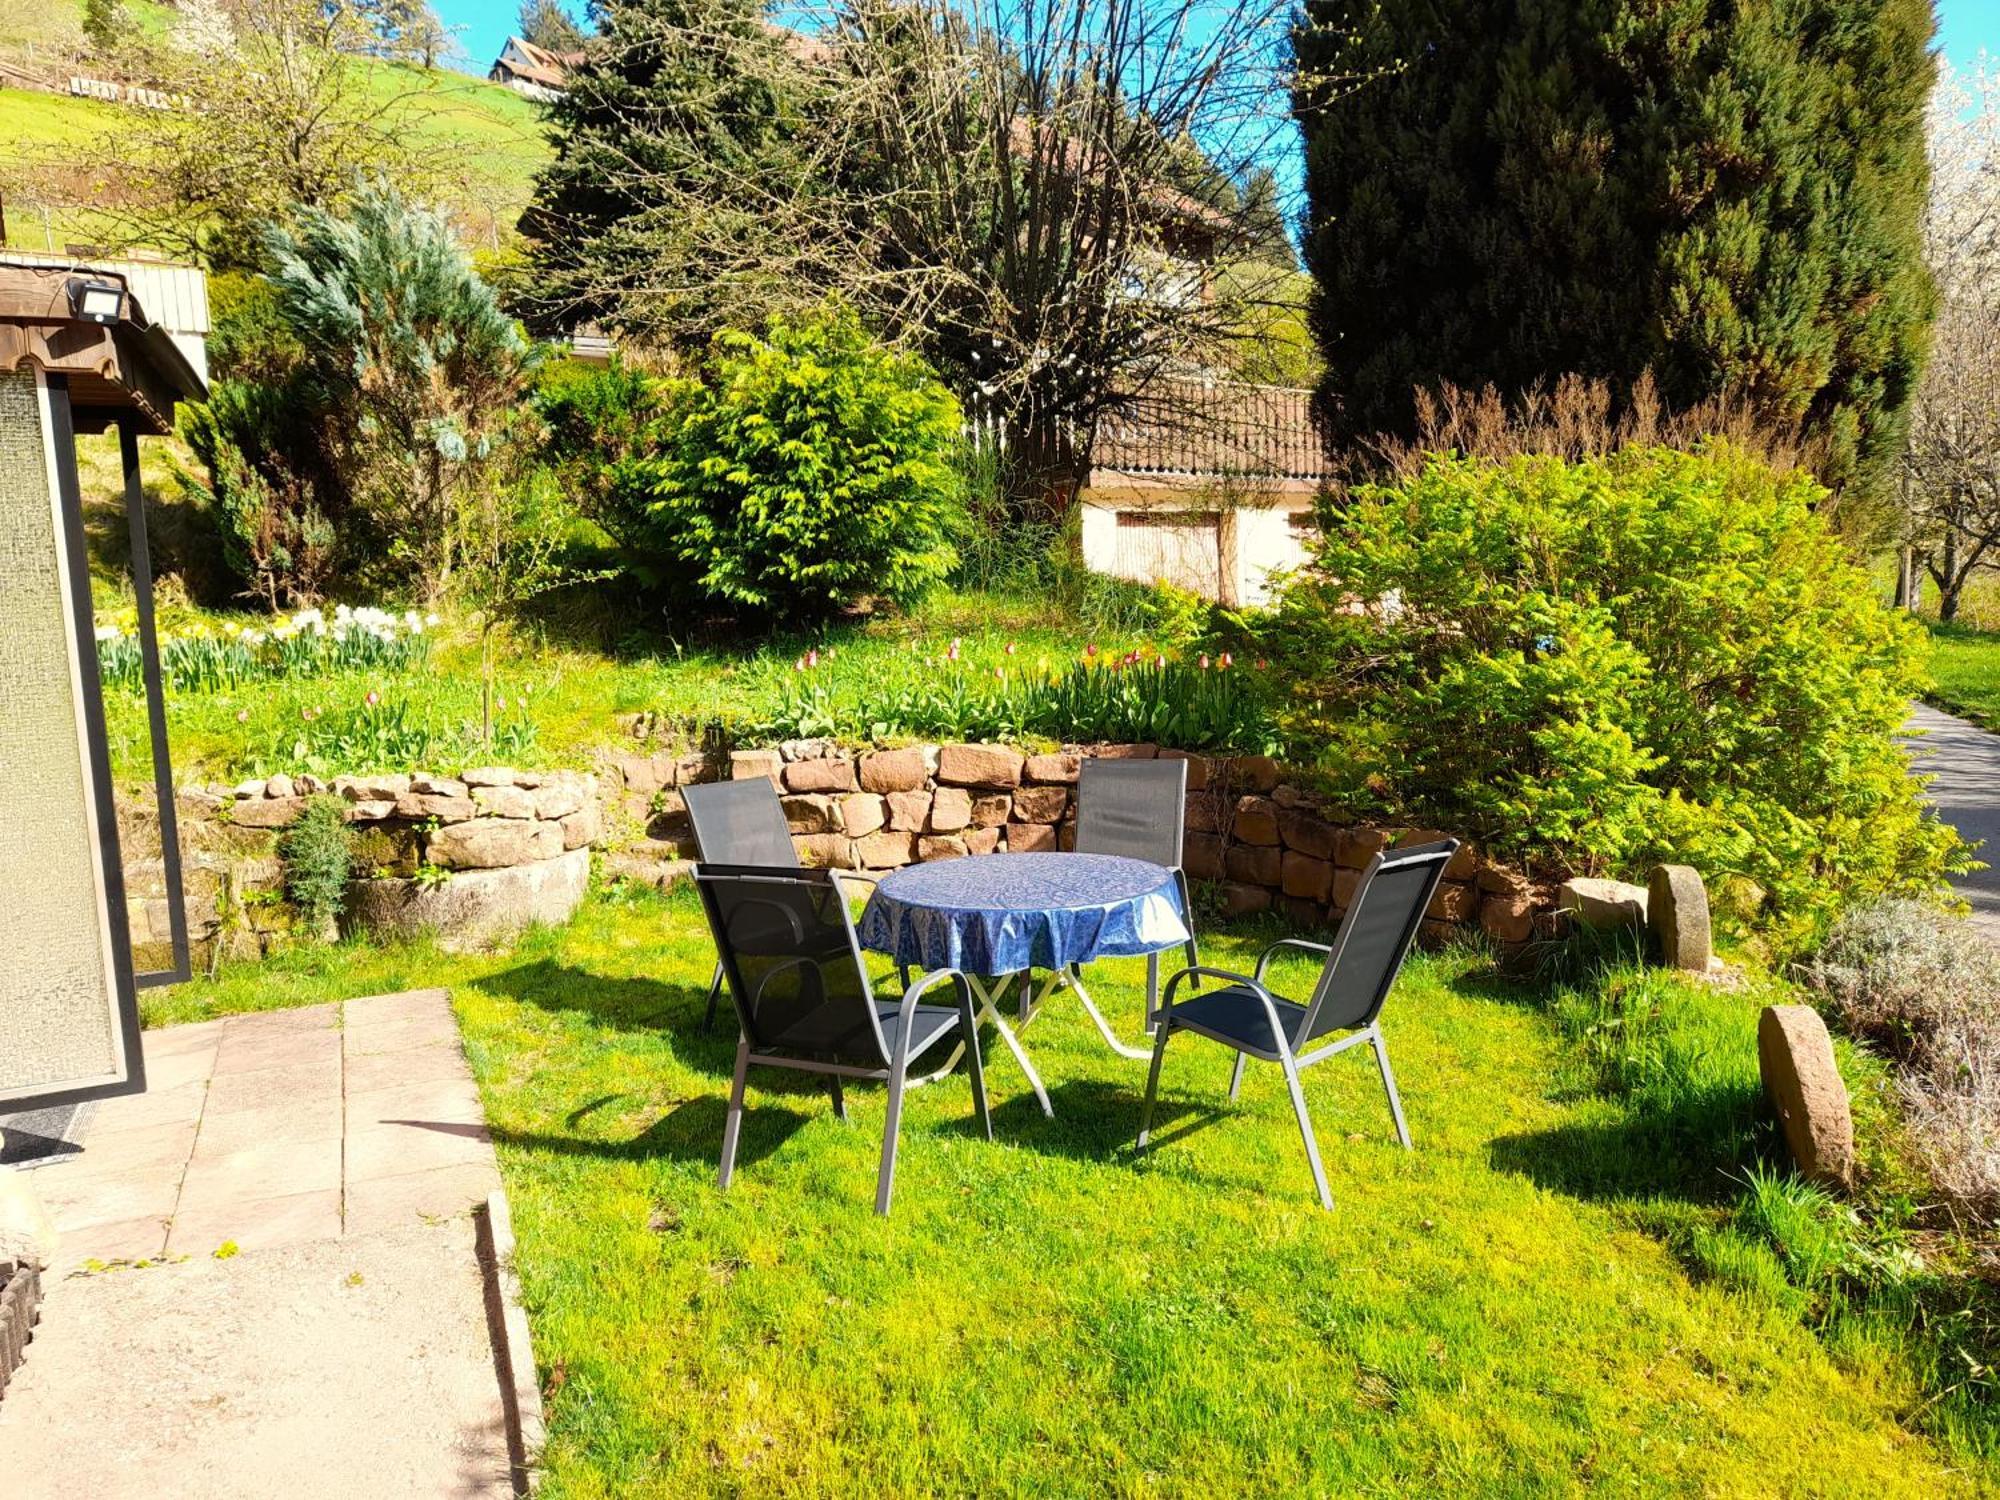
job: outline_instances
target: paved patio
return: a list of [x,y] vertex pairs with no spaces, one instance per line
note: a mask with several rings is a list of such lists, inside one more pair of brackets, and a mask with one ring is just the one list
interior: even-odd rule
[[486,1279],[480,1271],[470,1210],[499,1185],[497,1167],[446,991],[430,990],[147,1032],[148,1094],[101,1103],[82,1131],[84,1152],[31,1174],[63,1238],[46,1286],[42,1323],[0,1409],[0,1491],[11,1500],[130,1500],[377,1496],[503,1497],[516,1493]]
[[147,1094],[101,1102],[87,1125],[82,1155],[38,1170],[35,1180],[62,1236],[60,1265],[183,1254],[208,1255],[227,1242],[249,1251],[408,1226],[463,1212],[500,1184],[475,1085],[464,1060],[447,991],[427,990],[293,1010],[251,1014],[146,1033]]

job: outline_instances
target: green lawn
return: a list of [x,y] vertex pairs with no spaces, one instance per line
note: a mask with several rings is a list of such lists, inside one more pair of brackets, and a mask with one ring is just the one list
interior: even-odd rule
[[1934,646],[1932,669],[1937,687],[1929,696],[1931,702],[1992,728],[2000,730],[2000,630],[1981,630],[1959,625],[1931,624]]
[[[1755,993],[1725,994],[1629,973],[1560,997],[1502,983],[1470,953],[1415,960],[1385,1015],[1417,1150],[1398,1149],[1366,1054],[1329,1062],[1306,1075],[1338,1209],[1318,1212],[1276,1072],[1258,1067],[1229,1105],[1224,1051],[1184,1038],[1168,1054],[1159,1147],[1143,1160],[1130,1152],[1145,1070],[1105,1051],[1079,1012],[1059,1002],[1026,1033],[1059,1111],[1045,1122],[1003,1048],[988,1047],[998,1140],[978,1139],[960,1079],[912,1095],[892,1219],[871,1214],[883,1098],[857,1087],[844,1126],[808,1080],[754,1076],[736,1185],[725,1195],[713,1183],[734,1038],[698,1030],[711,953],[691,894],[598,892],[574,923],[498,955],[454,959],[424,947],[312,949],[147,998],[150,1023],[439,982],[452,986],[512,1197],[550,1427],[545,1494],[554,1500],[709,1493],[1102,1495],[1555,1493],[1940,1495],[1989,1489],[1984,1414],[1929,1350],[1862,1316],[1827,1322],[1771,1275],[1772,1251],[1742,1244],[1725,1257],[1740,1154],[1756,1146]],[[1131,1028],[1141,966],[1115,963],[1098,991]],[[1210,961],[1240,966],[1272,930],[1204,933]]]

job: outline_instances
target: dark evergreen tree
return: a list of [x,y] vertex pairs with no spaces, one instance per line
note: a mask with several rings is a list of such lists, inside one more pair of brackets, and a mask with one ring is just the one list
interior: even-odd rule
[[1445,383],[1515,392],[1572,371],[1627,391],[1649,369],[1673,406],[1727,394],[1825,447],[1824,478],[1867,489],[1900,446],[1903,413],[1920,372],[1933,300],[1918,233],[1927,180],[1922,115],[1933,77],[1928,0],[1788,0],[1724,7],[1697,0],[1311,0],[1296,39],[1311,225],[1305,259],[1317,283],[1313,322],[1328,362],[1321,403],[1336,435],[1412,431],[1415,388]]
[[554,158],[540,173],[521,226],[535,274],[517,309],[534,327],[559,331],[591,318],[652,332],[699,348],[716,326],[725,291],[760,275],[761,205],[792,190],[797,172],[789,144],[797,122],[781,88],[786,69],[781,42],[764,26],[759,0],[592,0],[593,36],[548,115]]

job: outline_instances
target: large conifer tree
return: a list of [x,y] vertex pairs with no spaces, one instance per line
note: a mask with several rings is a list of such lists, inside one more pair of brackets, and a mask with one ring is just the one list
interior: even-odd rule
[[590,318],[603,318],[701,345],[725,307],[740,313],[743,281],[757,280],[763,215],[800,186],[791,141],[798,121],[782,87],[787,73],[782,41],[764,24],[759,0],[592,0],[593,33],[548,115],[554,158],[538,175],[533,199],[521,222],[536,276],[516,301],[531,324],[553,332]]
[[[1309,0],[1297,43],[1311,217],[1306,259],[1317,283],[1314,323],[1328,362],[1321,403],[1336,435],[1410,431],[1417,386],[1493,384],[1508,393],[1573,371],[1626,389],[1650,368],[1668,402],[1684,406],[1725,391],[1826,445],[1825,478],[1866,487],[1899,447],[1902,414],[1920,371],[1933,298],[1921,259],[1920,220],[1926,185],[1922,115],[1932,79],[1929,0],[1380,0]],[[1331,79],[1377,74],[1351,92]]]

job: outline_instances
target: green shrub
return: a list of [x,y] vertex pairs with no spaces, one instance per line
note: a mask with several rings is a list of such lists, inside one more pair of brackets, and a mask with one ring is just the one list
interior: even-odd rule
[[654,459],[667,440],[678,383],[651,374],[614,356],[605,367],[574,360],[553,361],[541,371],[532,404],[545,429],[543,453],[566,499],[625,549],[631,562],[644,571],[657,536],[649,510],[653,501]]
[[1628,869],[1666,858],[1759,883],[1789,943],[1856,895],[1935,889],[1964,846],[1928,812],[1894,737],[1924,676],[1921,631],[1880,604],[1868,578],[1846,558],[1817,508],[1826,494],[1804,473],[1782,474],[1731,446],[1691,453],[1639,447],[1572,463],[1545,456],[1484,463],[1437,456],[1404,481],[1360,489],[1323,511],[1318,569],[1288,590],[1274,634],[1295,691],[1285,726],[1297,750],[1317,753],[1360,803],[1470,832],[1510,852],[1583,870]]
[[320,934],[331,930],[344,909],[346,889],[352,866],[351,836],[345,818],[345,805],[339,797],[325,795],[309,797],[296,823],[279,839],[278,850],[284,869],[284,891],[312,931]]
[[735,609],[775,619],[822,619],[869,596],[908,602],[945,578],[957,560],[951,541],[961,499],[961,479],[951,460],[961,420],[956,402],[920,360],[874,345],[850,313],[831,312],[806,322],[773,321],[763,338],[740,332],[721,334],[706,380],[682,393],[665,447],[651,463],[653,540],[711,599]]

